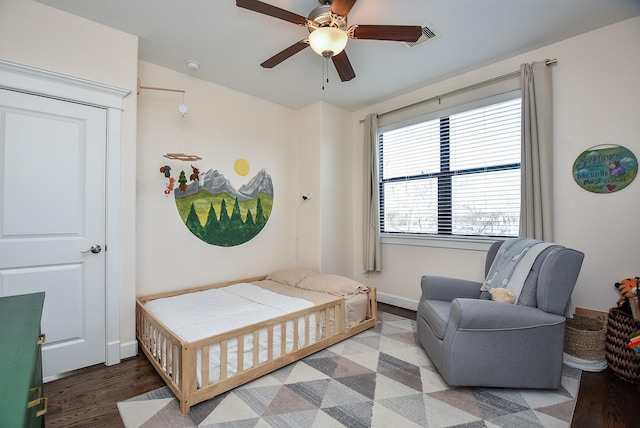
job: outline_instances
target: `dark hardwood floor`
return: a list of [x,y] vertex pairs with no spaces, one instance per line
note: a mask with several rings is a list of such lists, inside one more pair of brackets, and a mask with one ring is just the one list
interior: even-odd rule
[[[117,365],[109,367],[101,365],[86,368],[66,377],[45,384],[44,391],[48,398],[47,427],[76,427],[80,428],[103,427],[123,427],[117,408],[116,403],[163,386],[164,383],[143,354],[136,357],[128,359]],[[596,428],[600,427],[621,428],[640,428],[640,386],[636,386],[617,378],[610,370],[598,373],[583,372],[576,408],[571,428]],[[378,310],[414,319],[416,312],[379,303]]]
[[634,385],[619,378],[609,369],[597,373],[583,372],[581,379],[579,394],[572,422],[571,428],[596,428],[600,427],[621,428],[635,428],[640,427],[640,385]]
[[45,395],[48,399],[48,411],[45,418],[46,427],[75,427],[79,428],[102,427],[124,427],[115,403],[164,386],[164,382],[142,353],[136,357],[125,360],[114,366],[96,365],[79,371],[69,376],[45,384],[44,389]]

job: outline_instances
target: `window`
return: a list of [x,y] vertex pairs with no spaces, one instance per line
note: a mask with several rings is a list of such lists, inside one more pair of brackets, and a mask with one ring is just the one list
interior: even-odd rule
[[379,169],[380,231],[387,235],[449,236],[454,237],[517,237],[519,228],[520,204],[520,142],[521,138],[520,111],[520,98],[479,106],[467,106],[426,118],[421,121],[401,126],[388,125],[379,131]]

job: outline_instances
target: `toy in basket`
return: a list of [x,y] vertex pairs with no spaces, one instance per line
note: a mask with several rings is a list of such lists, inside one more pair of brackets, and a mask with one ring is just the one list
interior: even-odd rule
[[634,319],[640,321],[640,309],[638,305],[638,298],[640,295],[640,277],[633,277],[624,279],[619,282],[615,283],[615,287],[617,288],[621,295],[617,303],[618,308],[633,316]]
[[640,277],[626,278],[615,285],[623,296],[618,302],[618,307],[609,309],[608,322],[606,338],[606,357],[609,368],[619,377],[634,384],[640,384],[640,353],[638,349],[640,342],[638,338],[640,326],[640,321],[638,311],[637,297],[640,289]]
[[640,330],[638,330],[638,331],[634,333],[628,345],[631,349],[633,349],[636,354],[640,354]]

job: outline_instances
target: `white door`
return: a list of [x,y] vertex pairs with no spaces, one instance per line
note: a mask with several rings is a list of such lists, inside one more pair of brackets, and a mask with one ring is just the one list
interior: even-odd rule
[[47,336],[43,351],[43,377],[48,377],[105,361],[105,322],[105,211],[106,113],[104,109],[60,100],[0,89],[0,244],[0,297],[42,291],[46,292],[41,331]]

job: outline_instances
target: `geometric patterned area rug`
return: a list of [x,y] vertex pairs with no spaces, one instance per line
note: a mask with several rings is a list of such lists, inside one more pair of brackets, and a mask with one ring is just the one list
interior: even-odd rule
[[559,390],[542,390],[464,387],[449,387],[416,342],[416,321],[379,311],[380,325],[226,393],[192,407],[189,414],[181,415],[178,402],[167,386],[119,403],[118,408],[126,428],[247,427],[350,427],[527,427],[569,427],[573,414],[581,370],[564,366],[562,386]]

